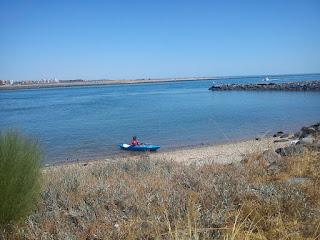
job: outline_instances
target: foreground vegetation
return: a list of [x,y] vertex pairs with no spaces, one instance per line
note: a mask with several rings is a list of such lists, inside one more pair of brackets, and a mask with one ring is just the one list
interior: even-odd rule
[[268,169],[266,161],[260,156],[253,156],[242,163],[227,165],[219,165],[211,163],[200,165],[184,165],[168,161],[150,161],[147,156],[134,160],[122,160],[111,162],[98,162],[87,165],[69,165],[46,168],[43,172],[44,184],[37,210],[27,218],[24,224],[14,224],[10,238],[35,239],[318,239],[320,232],[320,157],[318,152],[308,151],[302,156],[289,157],[282,159],[278,169]]
[[9,132],[0,134],[0,230],[3,231],[8,230],[12,223],[18,222],[21,218],[22,219],[32,211],[39,196],[40,192],[40,177],[41,173],[40,166],[40,160],[41,158],[39,149],[37,145],[28,139],[15,132]]

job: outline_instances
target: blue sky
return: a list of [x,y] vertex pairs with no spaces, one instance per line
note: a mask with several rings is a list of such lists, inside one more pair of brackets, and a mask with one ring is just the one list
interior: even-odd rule
[[112,1],[84,0],[73,1],[49,0],[34,1],[30,0],[0,0],[0,79],[25,80],[46,78],[71,79],[79,78],[88,79],[155,78],[159,77],[237,75],[300,73],[311,73],[320,72],[320,1],[315,0],[267,1],[242,1],[164,0],[153,1],[141,0],[117,0]]

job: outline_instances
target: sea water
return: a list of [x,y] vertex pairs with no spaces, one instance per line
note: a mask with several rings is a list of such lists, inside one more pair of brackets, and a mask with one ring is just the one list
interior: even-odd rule
[[[212,84],[229,83],[252,83],[265,81],[265,76],[259,77],[243,77],[219,80],[206,80],[143,84],[94,86],[0,91],[0,130],[15,129],[38,140],[44,154],[46,163],[91,159],[99,159],[119,153],[118,144],[129,142],[134,134],[143,142],[161,145],[161,150],[204,144],[214,144],[259,137],[272,134],[276,131],[297,131],[301,126],[311,124],[320,120],[320,92],[252,91],[234,91],[214,92],[207,90]],[[268,76],[268,80],[272,82],[280,82],[304,80],[320,80],[320,74],[312,75],[278,76]]]

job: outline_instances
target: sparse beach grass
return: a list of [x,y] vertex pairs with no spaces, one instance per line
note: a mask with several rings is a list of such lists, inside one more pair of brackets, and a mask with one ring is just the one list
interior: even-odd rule
[[163,159],[152,160],[147,156],[130,160],[122,159],[115,161],[91,163],[85,166],[81,164],[50,167],[43,170],[44,182],[40,200],[36,211],[28,217],[24,224],[14,226],[16,231],[12,238],[31,239],[318,239],[320,232],[320,194],[319,185],[320,157],[318,152],[309,151],[300,156],[282,158],[280,171],[269,171],[260,153],[251,155],[245,163],[221,164],[210,163],[198,164],[184,164]]

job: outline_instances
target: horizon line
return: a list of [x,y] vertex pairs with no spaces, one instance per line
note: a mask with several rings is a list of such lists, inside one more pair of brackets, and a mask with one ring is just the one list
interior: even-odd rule
[[11,81],[18,82],[29,81],[50,80],[55,79],[63,81],[72,81],[76,80],[91,81],[127,81],[148,80],[177,80],[182,79],[180,80],[187,79],[213,79],[232,78],[249,77],[272,76],[282,76],[303,75],[311,75],[320,74],[320,72],[315,72],[303,73],[299,72],[301,73],[288,73],[266,74],[256,74],[242,75],[244,74],[236,75],[227,75],[205,76],[187,76],[165,77],[158,77],[130,78],[104,78],[94,79],[84,78],[80,78],[66,79],[68,78],[59,79],[55,77],[48,78],[30,79],[21,80],[5,79],[0,79],[2,81]]

